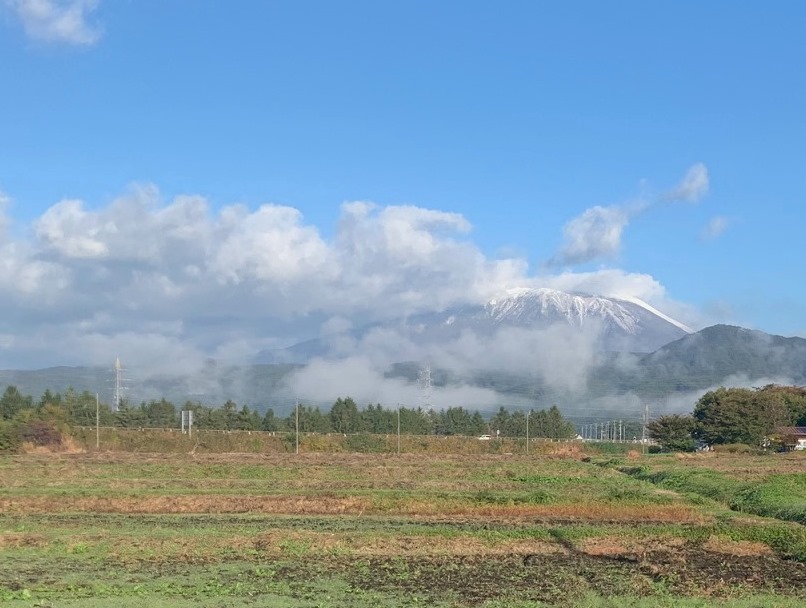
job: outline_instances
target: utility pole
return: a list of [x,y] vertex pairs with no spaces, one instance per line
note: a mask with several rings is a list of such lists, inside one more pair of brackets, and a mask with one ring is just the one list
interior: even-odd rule
[[96,450],[100,449],[99,448],[99,438],[100,426],[99,405],[99,396],[96,392]]
[[645,408],[643,416],[642,437],[642,453],[646,454],[647,429],[649,418],[649,406],[645,404]]
[[115,411],[119,411],[122,399],[122,367],[119,356],[118,358],[117,356],[114,367],[115,373],[115,384],[114,403],[114,407]]
[[397,405],[397,454],[400,455],[401,450],[400,427],[400,402]]
[[531,410],[528,410],[526,416],[526,453],[528,456],[529,452],[529,421]]
[[298,456],[299,452],[299,401],[297,400],[295,404],[295,415],[296,429],[295,452]]

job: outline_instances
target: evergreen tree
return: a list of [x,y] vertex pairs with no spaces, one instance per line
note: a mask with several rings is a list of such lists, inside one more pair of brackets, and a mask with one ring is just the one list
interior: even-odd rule
[[557,406],[553,405],[547,412],[547,427],[548,437],[555,439],[562,439],[573,438],[576,434],[574,425],[563,417]]
[[330,426],[334,432],[346,434],[360,432],[362,419],[355,402],[352,398],[348,397],[346,399],[338,398],[331,408],[329,415],[330,421]]
[[400,411],[401,433],[415,435],[429,435],[435,432],[435,421],[433,411],[427,412],[420,408],[413,409],[401,407]]
[[25,396],[20,393],[16,386],[8,385],[0,400],[0,418],[8,420],[12,418],[19,412],[25,409],[32,409],[33,405],[33,400],[31,396]]
[[261,427],[261,419],[259,415],[256,411],[252,411],[247,405],[243,405],[238,415],[238,419],[235,427],[240,430],[259,430]]
[[470,435],[477,435],[486,434],[487,430],[487,424],[482,416],[478,410],[474,412],[471,418],[471,423],[470,421],[471,428]]
[[362,422],[362,428],[367,432],[377,434],[389,434],[396,433],[397,425],[397,411],[392,409],[384,409],[381,404],[374,405],[370,404],[361,412]]
[[220,426],[217,428],[228,430],[238,428],[238,406],[233,400],[227,400],[226,402],[220,410],[219,415]]
[[268,408],[265,413],[261,423],[261,429],[264,431],[275,432],[280,430],[280,420],[276,416],[272,408]]
[[146,426],[146,419],[144,411],[141,407],[130,407],[126,400],[121,400],[117,411],[114,413],[115,425],[122,428],[139,428]]
[[[323,415],[318,407],[308,406],[300,403],[298,407],[299,415],[299,431],[306,433],[327,433],[332,431],[329,416]],[[296,412],[292,410],[286,421],[286,426],[291,431],[296,430]]]
[[506,432],[510,425],[510,414],[505,407],[501,406],[499,410],[490,420],[491,434],[493,437],[502,436],[506,436]]
[[159,401],[153,400],[142,406],[147,426],[161,428],[172,428],[178,426],[178,418],[175,405],[163,398]]

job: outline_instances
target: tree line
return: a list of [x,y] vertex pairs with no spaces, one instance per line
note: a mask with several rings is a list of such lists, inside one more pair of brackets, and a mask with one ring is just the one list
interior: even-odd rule
[[678,451],[692,451],[699,445],[745,444],[756,447],[775,447],[780,440],[775,429],[790,426],[806,426],[806,387],[773,385],[758,388],[722,388],[708,392],[699,399],[690,415],[672,415],[662,416],[647,425],[648,435],[666,449]]
[[[218,408],[187,400],[181,407],[163,398],[133,405],[123,401],[116,412],[106,403],[96,404],[96,396],[86,391],[80,393],[71,389],[61,393],[46,391],[38,401],[31,396],[22,394],[15,386],[8,386],[0,399],[0,450],[8,450],[11,445],[26,440],[36,440],[36,434],[47,434],[46,429],[68,430],[71,426],[95,426],[97,414],[99,425],[123,428],[174,428],[180,425],[181,410],[192,411],[194,428],[199,429],[293,432],[299,427],[300,432],[353,434],[358,433],[383,434],[401,434],[424,435],[455,435],[505,437],[524,437],[527,433],[527,412],[519,410],[510,411],[503,407],[486,419],[481,413],[458,406],[437,411],[423,408],[389,408],[377,403],[360,408],[351,397],[339,398],[326,410],[312,405],[300,404],[285,415],[280,415],[271,407],[262,413],[246,405],[240,406],[230,399]],[[574,425],[564,418],[556,405],[548,409],[528,412],[529,436],[558,439],[571,438],[576,435]]]

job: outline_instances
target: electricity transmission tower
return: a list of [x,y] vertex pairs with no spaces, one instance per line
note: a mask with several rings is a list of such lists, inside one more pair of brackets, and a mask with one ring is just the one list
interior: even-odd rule
[[431,368],[429,364],[426,364],[420,371],[418,375],[421,391],[421,406],[423,410],[427,411],[432,409],[432,381]]
[[123,396],[124,387],[123,384],[123,378],[122,374],[123,370],[119,357],[117,357],[115,362],[114,369],[115,377],[114,384],[113,407],[114,411],[119,411]]

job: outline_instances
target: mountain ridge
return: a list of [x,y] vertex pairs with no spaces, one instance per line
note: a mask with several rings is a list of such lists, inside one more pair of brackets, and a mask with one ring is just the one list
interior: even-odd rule
[[304,363],[311,359],[338,356],[331,345],[343,336],[357,343],[375,330],[391,330],[420,347],[427,348],[432,345],[457,340],[463,332],[469,331],[479,336],[488,337],[503,328],[543,330],[560,325],[596,333],[599,350],[604,351],[649,353],[693,331],[685,325],[664,314],[642,300],[632,297],[614,297],[568,292],[546,288],[513,288],[482,304],[467,304],[451,307],[442,311],[417,313],[391,322],[370,324],[343,334],[334,334],[301,342],[284,349],[260,352],[255,361],[261,363],[289,362]]
[[[433,376],[435,386],[464,383],[493,390],[502,395],[502,403],[536,403],[541,407],[556,403],[570,405],[593,402],[597,399],[629,394],[651,401],[673,395],[702,391],[742,377],[748,382],[767,382],[782,381],[793,384],[806,384],[806,338],[778,336],[735,326],[715,325],[678,339],[649,354],[603,353],[588,372],[586,390],[577,394],[559,393],[534,376],[493,370],[477,370],[469,375],[459,375],[435,366]],[[198,399],[207,404],[219,405],[231,398],[242,404],[264,408],[294,401],[283,382],[301,365],[257,365],[239,366],[210,362],[196,377],[166,376],[143,379],[127,393],[133,402],[164,397],[178,404]],[[54,392],[63,392],[70,386],[78,391],[102,392],[109,400],[112,368],[59,366],[42,370],[0,370],[0,385],[14,385],[37,400],[47,388]],[[420,365],[415,362],[391,365],[386,376],[415,382]],[[190,391],[202,381],[206,381],[206,392],[202,395]]]

